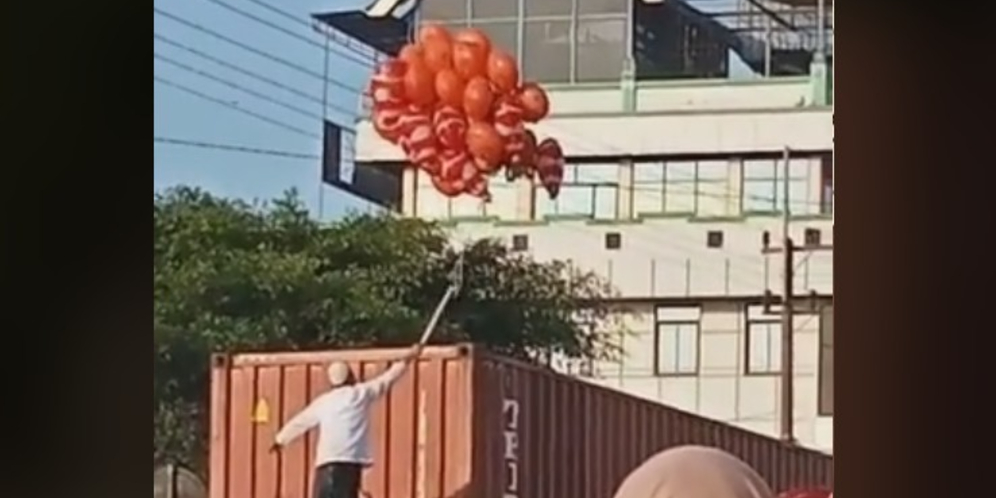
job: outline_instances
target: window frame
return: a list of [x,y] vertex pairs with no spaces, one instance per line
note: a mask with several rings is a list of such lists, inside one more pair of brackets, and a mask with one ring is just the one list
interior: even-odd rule
[[[656,306],[654,310],[653,350],[653,376],[658,377],[672,378],[685,377],[695,377],[701,374],[702,311],[701,306],[683,306],[679,307],[667,306]],[[683,326],[694,326],[695,338],[694,342],[695,346],[693,367],[691,371],[682,371],[679,366],[678,371],[666,371],[662,369],[662,356],[661,352],[662,338],[661,329],[662,325]],[[688,319],[659,318],[656,313],[659,309],[697,309],[698,320]]]
[[[782,341],[781,320],[776,317],[769,318],[765,317],[759,318],[752,317],[752,309],[759,309],[762,307],[756,307],[746,306],[744,313],[745,318],[744,341],[744,348],[743,355],[744,361],[743,372],[745,376],[754,377],[776,376],[781,374],[783,366],[780,364],[781,346]],[[774,369],[754,370],[752,363],[752,326],[761,325],[767,327],[774,325],[778,326],[778,333],[776,336],[776,340],[779,345],[778,354],[778,367]]]
[[[826,322],[824,313],[829,309],[831,320],[833,316],[833,303],[825,305],[821,308],[819,318],[819,348],[817,382],[817,415],[821,417],[834,417],[833,398],[834,383],[833,366],[833,326],[830,327],[830,336],[828,341],[826,334]],[[828,349],[831,356],[829,366],[829,401],[827,401],[827,393],[824,387],[824,380],[827,373],[827,361],[826,354]],[[829,409],[827,409],[827,403],[829,403]]]

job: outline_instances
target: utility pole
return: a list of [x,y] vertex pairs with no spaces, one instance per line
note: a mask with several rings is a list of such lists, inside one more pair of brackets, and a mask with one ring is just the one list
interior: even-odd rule
[[[796,312],[794,302],[799,296],[795,296],[794,283],[797,250],[812,251],[832,250],[832,245],[813,245],[807,244],[801,247],[796,246],[792,239],[790,225],[791,218],[790,199],[790,150],[787,146],[783,151],[782,166],[783,189],[782,194],[782,209],[781,247],[770,247],[770,235],[766,230],[762,238],[762,254],[782,254],[783,260],[781,306],[780,316],[781,320],[781,364],[780,377],[781,381],[780,412],[780,439],[787,444],[797,443],[794,432],[794,318]],[[770,310],[771,303],[770,293],[766,292],[765,309]]]
[[793,285],[794,277],[794,245],[791,238],[790,225],[791,216],[789,195],[790,191],[790,149],[786,146],[783,152],[783,192],[782,221],[783,273],[783,299],[781,318],[781,408],[780,418],[781,438],[785,443],[795,443],[794,425],[794,322],[792,297],[794,293]]

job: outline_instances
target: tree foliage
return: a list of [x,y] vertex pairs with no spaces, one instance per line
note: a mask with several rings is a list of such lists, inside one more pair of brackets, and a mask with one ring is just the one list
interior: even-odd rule
[[533,361],[552,352],[570,358],[598,359],[614,356],[613,327],[607,326],[609,286],[593,274],[577,271],[565,262],[538,262],[493,240],[483,240],[458,248],[451,244],[444,229],[430,222],[382,215],[357,215],[326,225],[313,220],[294,193],[264,205],[216,197],[197,189],[177,188],[157,195],[154,200],[155,460],[172,459],[198,468],[203,464],[209,354],[214,351],[281,350],[403,345],[416,340],[446,287],[448,273],[460,253],[465,263],[463,291],[447,310],[432,343],[473,342],[507,355]]

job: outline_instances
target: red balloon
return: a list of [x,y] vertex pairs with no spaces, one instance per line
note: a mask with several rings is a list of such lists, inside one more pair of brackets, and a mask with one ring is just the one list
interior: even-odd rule
[[522,86],[519,94],[519,98],[524,110],[524,119],[528,122],[534,123],[542,119],[548,115],[549,111],[549,101],[546,93],[540,86],[535,83],[527,83]]
[[534,133],[531,130],[525,129],[521,137],[520,147],[517,151],[510,154],[507,170],[507,176],[510,181],[520,177],[533,178],[536,172],[537,150],[537,141]]
[[423,58],[426,64],[433,73],[437,73],[441,71],[452,67],[453,55],[452,46],[448,39],[440,38],[431,38],[422,43],[422,48]]
[[466,133],[467,149],[474,158],[477,169],[482,172],[488,174],[495,172],[499,169],[505,157],[505,142],[492,125],[480,121],[471,123],[468,127]]
[[537,148],[537,159],[536,168],[542,184],[547,191],[551,199],[556,199],[559,193],[563,178],[565,162],[562,150],[559,144],[555,139],[547,138],[540,142]]
[[412,103],[418,106],[429,106],[434,103],[436,96],[434,75],[424,62],[409,63],[404,78],[405,97]]
[[466,146],[465,139],[468,126],[465,116],[456,108],[447,106],[443,106],[437,109],[433,117],[433,125],[436,136],[441,146],[448,149],[457,150],[463,150]]
[[464,191],[469,195],[480,198],[486,203],[491,201],[491,196],[489,190],[489,182],[487,176],[478,173],[470,179],[465,181]]
[[465,84],[461,77],[451,68],[440,70],[435,76],[435,90],[439,101],[444,105],[462,109],[463,103]]
[[403,105],[404,99],[404,78],[407,67],[406,63],[400,60],[392,59],[378,66],[371,78],[369,85],[369,92],[372,102],[375,107],[388,105],[392,106],[399,105]]
[[466,28],[458,31],[452,38],[454,43],[460,43],[469,45],[476,48],[485,61],[492,48],[491,40],[486,33],[479,29],[475,28]]
[[402,47],[402,48],[399,52],[397,59],[406,63],[418,62],[424,57],[423,49],[420,45],[409,43]]
[[489,79],[498,90],[500,94],[514,91],[518,87],[519,81],[519,70],[514,58],[505,52],[497,50],[492,50],[487,60],[486,72]]
[[440,163],[440,178],[447,181],[463,181],[470,178],[477,173],[474,167],[473,160],[469,153],[463,150],[445,149],[440,151],[439,159]]
[[455,197],[463,193],[463,189],[464,183],[460,180],[447,180],[437,175],[433,175],[430,177],[433,185],[436,190],[445,196],[450,197]]
[[420,27],[417,38],[418,42],[424,44],[430,41],[443,41],[448,43],[452,43],[452,37],[448,30],[443,26],[438,24],[426,23]]
[[494,100],[494,95],[491,89],[489,81],[485,77],[478,76],[468,81],[464,90],[462,105],[463,109],[470,121],[479,121],[488,120],[490,117]]
[[481,46],[462,42],[454,42],[452,49],[452,60],[454,69],[460,76],[467,80],[476,77],[486,75],[487,67],[488,53],[482,50]]
[[508,141],[512,148],[509,152],[515,152],[525,130],[523,119],[524,111],[517,99],[506,96],[500,96],[495,107],[493,118],[495,127],[501,136]]
[[403,111],[401,108],[374,108],[372,116],[372,124],[376,132],[383,138],[396,145],[403,134],[403,121],[402,123]]
[[796,489],[783,492],[777,498],[831,498],[832,494],[830,490],[822,488],[804,488],[802,489]]
[[431,120],[425,113],[410,113],[401,119],[404,133],[399,142],[409,161],[414,165],[421,167],[437,158],[439,151],[438,143]]

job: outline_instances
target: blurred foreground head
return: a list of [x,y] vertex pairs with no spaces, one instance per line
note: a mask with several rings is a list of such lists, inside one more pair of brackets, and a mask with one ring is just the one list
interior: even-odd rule
[[330,364],[327,369],[327,374],[331,387],[337,387],[352,384],[354,379],[353,375],[349,366],[345,362],[335,361]]
[[745,463],[728,453],[714,448],[695,446],[684,446],[663,451],[647,460],[627,477],[617,491],[614,498],[773,498],[774,494],[761,477]]

